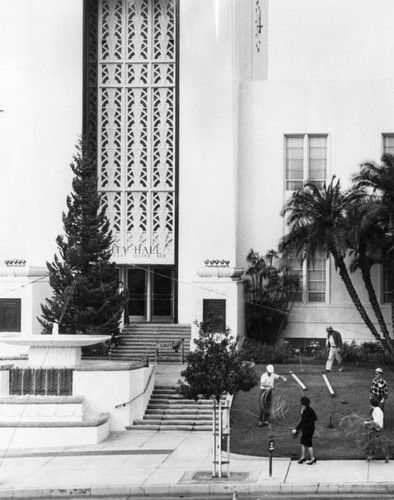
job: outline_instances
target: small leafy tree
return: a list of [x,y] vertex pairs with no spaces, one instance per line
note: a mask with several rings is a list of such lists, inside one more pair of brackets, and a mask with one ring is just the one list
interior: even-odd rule
[[286,319],[292,307],[299,284],[299,277],[289,271],[285,261],[279,259],[279,254],[272,249],[264,256],[251,249],[246,258],[248,268],[245,273],[247,280],[245,287],[246,298],[245,302],[246,336],[263,342],[272,345],[276,342],[282,329],[286,323]]
[[239,390],[248,391],[258,383],[257,375],[250,363],[243,362],[237,347],[237,341],[231,336],[228,328],[219,332],[212,320],[199,323],[199,331],[198,338],[194,340],[197,348],[187,356],[187,367],[180,375],[185,379],[180,381],[179,393],[188,399],[213,398],[219,403],[222,396],[228,394],[233,395]]
[[53,263],[46,263],[49,271],[49,283],[53,290],[53,296],[41,305],[42,317],[38,318],[47,334],[51,331],[54,322],[59,323],[59,333],[68,333],[117,335],[122,311],[123,296],[118,290],[118,274],[111,257],[112,234],[97,188],[96,166],[86,155],[81,140],[77,145],[77,151],[70,166],[74,174],[72,185],[73,191],[67,198],[67,213],[61,214],[65,235],[59,235],[56,240],[60,257],[55,254]]

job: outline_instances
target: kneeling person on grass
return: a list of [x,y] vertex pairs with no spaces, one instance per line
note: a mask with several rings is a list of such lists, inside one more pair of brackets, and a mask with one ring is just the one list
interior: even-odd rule
[[379,401],[376,397],[371,397],[370,402],[372,409],[371,415],[372,419],[365,420],[366,427],[365,442],[365,449],[368,455],[367,460],[371,461],[376,453],[380,451],[384,454],[387,462],[389,461],[389,448],[387,439],[383,436],[382,431],[384,424],[384,414],[379,405]]
[[272,401],[272,391],[274,388],[275,380],[281,379],[284,381],[288,380],[286,378],[278,374],[274,374],[274,368],[272,364],[266,365],[266,372],[261,376],[260,385],[260,394],[259,401],[260,409],[259,422],[259,426],[268,425],[268,419],[269,419]]

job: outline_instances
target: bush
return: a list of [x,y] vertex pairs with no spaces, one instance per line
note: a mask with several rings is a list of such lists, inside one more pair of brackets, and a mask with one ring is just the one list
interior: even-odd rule
[[[391,364],[392,362],[390,357],[379,343],[370,341],[358,344],[354,340],[350,343],[344,342],[342,348],[342,358],[344,362],[357,363],[374,363],[378,365]],[[314,352],[314,358],[317,360],[323,360],[327,358],[327,349],[320,349]]]
[[247,361],[251,361],[257,364],[264,364],[271,363],[280,364],[289,362],[292,357],[292,350],[286,341],[280,342],[273,346],[254,339],[246,338],[243,343],[240,353],[243,360]]

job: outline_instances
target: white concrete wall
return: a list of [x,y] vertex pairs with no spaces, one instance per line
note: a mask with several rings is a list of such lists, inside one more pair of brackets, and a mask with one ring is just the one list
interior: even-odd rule
[[198,267],[202,266],[205,259],[225,259],[235,266],[235,211],[236,123],[237,88],[234,75],[233,18],[233,0],[189,0],[180,4],[180,50],[179,67],[180,75],[179,114],[179,135],[180,139],[179,168],[179,321],[184,323],[193,321],[192,289]]
[[297,0],[270,0],[269,5],[268,46],[268,79],[273,81],[336,80],[379,80],[383,78],[394,79],[394,66],[392,59],[394,34],[392,28],[392,20],[394,16],[394,3],[390,0]]
[[73,373],[73,396],[84,396],[85,404],[85,415],[98,414],[102,412],[106,412],[110,413],[110,431],[120,431],[125,429],[125,426],[131,425],[134,419],[139,419],[143,417],[147,405],[154,386],[154,366],[132,370],[110,371],[93,371],[75,370]]
[[[15,332],[8,331],[1,332],[1,336],[6,336],[12,334],[28,335],[41,333],[42,327],[37,318],[41,316],[41,303],[44,303],[44,298],[51,296],[51,291],[46,268],[18,267],[6,267],[0,268],[0,298],[7,299],[21,299],[21,332]],[[22,346],[18,347],[4,344],[0,342],[0,357],[18,355],[23,353],[27,353],[27,348]]]
[[66,195],[70,192],[71,171],[69,166],[77,139],[82,131],[82,0],[68,0],[64,2],[49,0],[20,0],[12,2],[0,0],[0,109],[5,109],[0,114],[0,161],[2,176],[0,187],[0,241],[7,243],[0,246],[0,264],[4,259],[23,258],[31,265],[45,265],[45,260],[51,260],[56,249],[55,238],[62,230],[61,213],[65,208]]
[[[382,133],[394,132],[394,80],[354,80],[349,81],[260,82],[244,83],[241,89],[241,123],[240,130],[241,152],[240,163],[242,172],[239,178],[239,212],[241,221],[238,232],[240,260],[251,247],[264,253],[271,248],[275,248],[284,231],[284,220],[279,216],[285,200],[284,134],[325,133],[329,138],[328,169],[327,176],[329,180],[333,174],[340,178],[344,187],[349,186],[351,177],[363,160],[380,160],[382,149]],[[326,323],[333,323],[342,328],[348,338],[365,337],[366,330],[358,317],[342,283],[332,267],[329,299],[330,305],[310,304],[300,309],[296,307],[284,335],[303,336],[324,336]],[[375,281],[378,286],[377,275]]]

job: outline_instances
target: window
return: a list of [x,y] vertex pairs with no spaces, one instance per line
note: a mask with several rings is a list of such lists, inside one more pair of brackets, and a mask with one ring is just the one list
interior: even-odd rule
[[321,255],[316,257],[314,261],[308,263],[308,274],[307,281],[308,291],[307,289],[308,297],[308,302],[325,302],[326,298],[326,260],[325,256]]
[[394,282],[394,264],[390,262],[382,264],[382,299],[383,303],[391,303],[391,292]]
[[296,293],[295,292],[294,302],[303,302],[303,287],[304,289],[303,280],[303,264],[300,259],[295,258],[291,260],[290,265],[291,274],[297,275],[299,278],[299,287]]
[[394,134],[383,134],[383,153],[385,153],[394,154]]
[[286,165],[286,190],[296,190],[302,188],[305,181],[309,180],[313,181],[321,188],[326,180],[327,168],[327,135],[296,135],[294,136],[285,136],[285,143]]
[[305,302],[306,303],[326,302],[326,272],[327,260],[325,254],[321,254],[315,257],[314,261],[302,262],[298,259],[293,259],[290,264],[291,273],[299,275],[300,281],[300,287],[295,296],[295,302],[301,303]]

